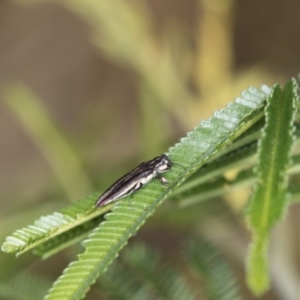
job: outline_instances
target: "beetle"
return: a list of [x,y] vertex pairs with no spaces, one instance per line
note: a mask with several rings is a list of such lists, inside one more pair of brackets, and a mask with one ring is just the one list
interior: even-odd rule
[[171,168],[173,164],[165,153],[161,155],[156,157],[151,160],[142,163],[119,179],[108,188],[98,199],[95,204],[98,207],[105,205],[109,203],[125,197],[140,189],[141,188],[152,180],[155,179],[160,179],[161,184],[165,185],[169,182],[160,174],[167,171]]

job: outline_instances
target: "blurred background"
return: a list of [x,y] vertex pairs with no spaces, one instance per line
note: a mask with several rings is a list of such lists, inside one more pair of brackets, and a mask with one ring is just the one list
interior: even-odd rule
[[[250,85],[258,87],[262,84],[282,83],[291,76],[296,76],[300,69],[299,11],[300,2],[271,0],[259,1],[203,0],[139,0],[82,1],[78,0],[44,1],[16,1],[0,0],[0,192],[0,242],[15,230],[31,223],[41,215],[56,211],[70,203],[96,191],[102,191],[117,178],[141,162],[164,152],[202,120],[211,116],[213,111],[222,107]],[[160,251],[176,262],[180,261],[181,244],[187,235],[196,234],[205,237],[218,247],[229,262],[238,278],[245,299],[255,299],[245,286],[245,259],[249,237],[243,218],[243,208],[247,200],[247,191],[243,190],[219,199],[178,210],[165,204],[130,242],[140,240]],[[283,223],[275,229],[271,245],[272,287],[261,299],[297,299],[300,267],[299,216],[299,205],[292,205]],[[0,253],[0,277],[14,276],[24,270],[53,281],[80,249],[71,248],[43,262],[27,253],[16,260],[14,256]]]

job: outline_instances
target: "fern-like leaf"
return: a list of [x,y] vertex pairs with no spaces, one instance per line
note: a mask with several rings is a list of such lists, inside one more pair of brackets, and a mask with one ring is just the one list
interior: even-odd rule
[[224,174],[228,170],[230,170],[241,165],[245,167],[249,166],[250,164],[254,164],[254,157],[256,153],[257,149],[257,142],[253,142],[250,144],[245,146],[219,157],[215,160],[206,165],[201,168],[196,172],[181,186],[173,192],[171,196],[175,196],[179,195],[181,199],[185,202],[181,194],[187,191],[189,192],[195,187],[197,187],[201,184],[205,183],[212,178],[218,177]]
[[132,274],[131,270],[128,270],[128,265],[126,268],[118,262],[116,262],[109,267],[107,273],[98,280],[101,290],[101,294],[104,293],[109,296],[109,299],[116,300],[125,300],[129,299],[134,300],[138,300],[142,299],[149,300],[153,299],[153,295],[149,293],[144,285],[137,281],[135,276]]
[[258,151],[259,159],[256,173],[258,178],[258,182],[250,199],[248,210],[248,215],[249,223],[253,232],[253,241],[250,250],[248,261],[248,284],[255,294],[260,294],[266,290],[269,286],[269,279],[267,269],[266,255],[268,246],[268,235],[270,230],[283,214],[288,203],[287,190],[287,170],[290,164],[290,157],[293,144],[293,129],[294,117],[296,113],[297,90],[298,86],[294,79],[288,82],[283,90],[277,85],[268,99],[265,113],[266,115],[266,124],[264,128],[261,142]]
[[64,249],[84,240],[91,232],[94,228],[98,226],[104,219],[102,215],[85,222],[56,236],[51,238],[35,247],[32,252],[36,255],[41,256],[44,260],[55,254],[63,250]]
[[108,272],[99,279],[99,282],[103,291],[110,295],[111,299],[138,299],[175,299],[190,300],[197,299],[192,290],[188,286],[187,281],[175,268],[171,267],[166,262],[162,263],[162,260],[157,252],[150,249],[140,244],[126,249],[126,251],[122,257],[123,261],[117,261],[109,268]]
[[100,194],[95,193],[61,210],[61,212],[56,212],[50,215],[40,217],[39,219],[35,221],[33,225],[30,225],[22,229],[18,230],[11,236],[7,237],[2,246],[2,251],[9,253],[16,253],[17,256],[27,251],[40,246],[44,243],[54,238],[83,224],[97,217],[107,211],[108,211],[111,205],[102,209],[91,211],[91,207],[93,207],[95,202],[98,198]]
[[175,299],[190,300],[197,299],[193,290],[189,287],[185,278],[174,268],[163,262],[158,253],[142,245],[136,245],[126,251],[124,257],[125,261],[141,283],[143,285],[147,286],[149,291],[153,296],[152,299]]
[[209,244],[204,242],[199,239],[192,239],[187,242],[185,247],[186,251],[186,258],[190,265],[192,270],[196,271],[196,272],[204,282],[203,286],[207,300],[240,300],[240,295],[238,290],[236,281],[231,271],[227,265],[214,248]]
[[[239,172],[236,177],[232,180],[228,180],[224,177],[221,177],[211,182],[207,182],[196,187],[180,195],[183,199],[177,202],[181,207],[186,206],[194,204],[200,202],[209,200],[212,198],[224,196],[224,194],[243,187],[249,187],[255,183],[256,177],[253,171],[253,167],[246,169]],[[287,189],[291,197],[290,200],[291,203],[295,203],[300,201],[300,187],[298,183],[294,182],[290,182]],[[293,165],[292,167],[288,169],[287,174],[290,175],[295,173],[299,173],[300,165],[300,155],[296,155],[292,157]]]
[[186,167],[185,171],[175,166],[166,176],[171,183],[167,190],[156,181],[152,182],[135,194],[131,202],[133,209],[123,200],[118,202],[110,213],[106,215],[106,221],[101,223],[100,227],[95,229],[88,239],[84,242],[85,252],[78,256],[78,261],[71,263],[65,270],[63,274],[56,282],[46,298],[50,300],[57,299],[82,299],[86,292],[100,274],[104,272],[128,240],[142,225],[145,221],[174,189],[191,175],[201,166],[214,156],[218,150],[222,149],[259,119],[262,115],[262,108],[264,100],[269,92],[267,88],[261,91],[251,88],[226,108],[215,113],[213,118],[203,122],[171,149],[167,154],[171,160]]

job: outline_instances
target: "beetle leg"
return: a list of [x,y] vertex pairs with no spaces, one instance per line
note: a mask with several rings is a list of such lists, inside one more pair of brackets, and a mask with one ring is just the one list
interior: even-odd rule
[[161,184],[163,185],[167,185],[168,184],[168,180],[162,176],[158,173],[155,178],[160,180]]

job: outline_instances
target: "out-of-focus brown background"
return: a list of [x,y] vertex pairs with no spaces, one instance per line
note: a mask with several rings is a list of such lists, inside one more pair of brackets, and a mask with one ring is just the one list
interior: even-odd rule
[[[69,203],[96,191],[103,191],[112,181],[137,164],[163,152],[201,120],[210,116],[214,110],[222,107],[250,85],[257,86],[282,82],[300,71],[300,58],[299,19],[300,1],[228,1],[165,0],[131,1],[120,0],[100,1],[30,1],[25,5],[17,1],[0,0],[0,157],[0,233],[1,243],[6,236],[42,215],[58,210]],[[179,254],[174,251],[185,235],[197,231],[218,244],[235,267],[246,299],[255,299],[244,285],[244,260],[248,241],[246,228],[242,220],[242,208],[248,198],[244,191],[235,193],[226,199],[227,214],[222,209],[214,208],[220,214],[218,218],[207,216],[201,224],[181,219],[182,229],[175,228],[176,220],[171,218],[165,222],[157,218],[163,226],[155,227],[150,221],[135,239],[141,239],[171,256]],[[296,299],[299,279],[299,236],[298,205],[293,205],[284,223],[275,230],[272,246],[272,290],[261,299]],[[16,261],[12,255],[0,254],[0,274],[13,274],[25,269],[54,281],[70,259],[69,252],[65,251],[42,263],[28,255]],[[221,200],[215,200],[212,205],[219,207]]]

